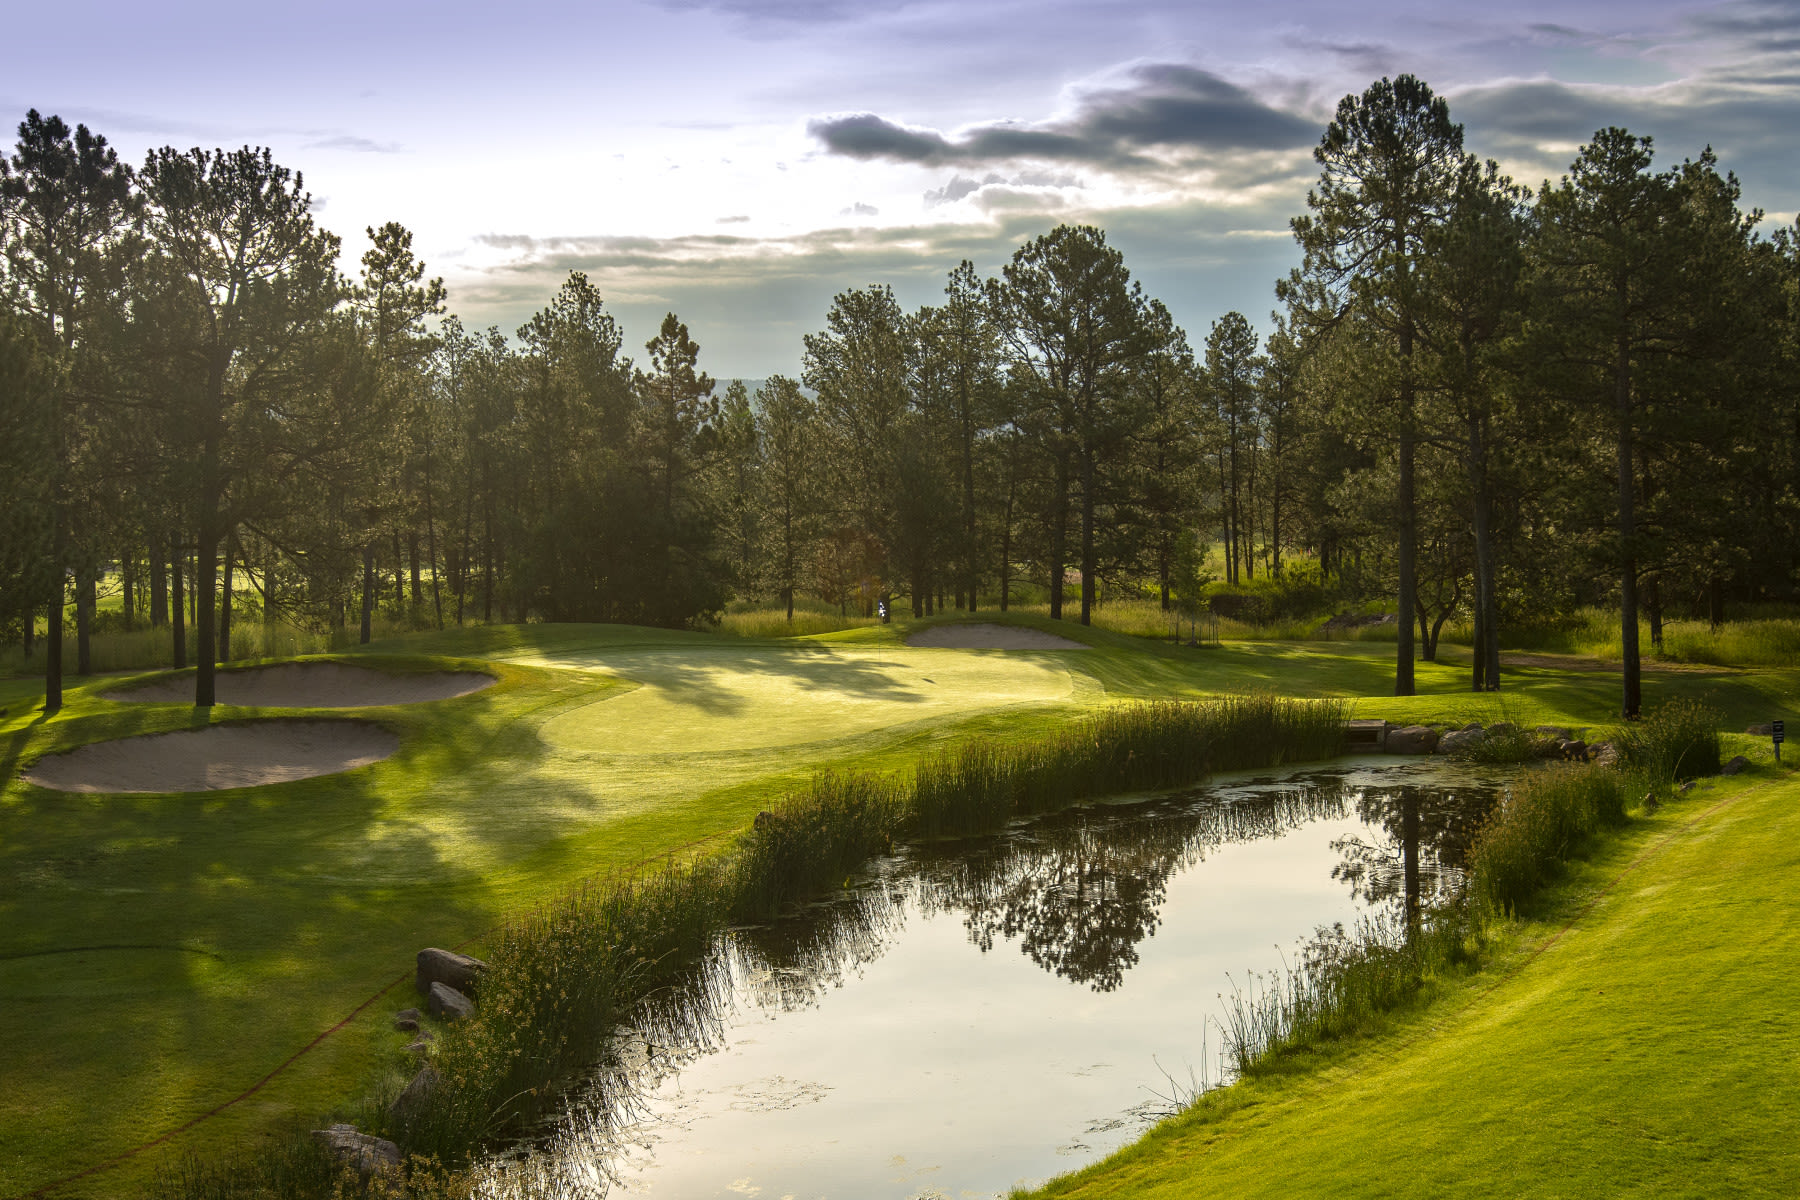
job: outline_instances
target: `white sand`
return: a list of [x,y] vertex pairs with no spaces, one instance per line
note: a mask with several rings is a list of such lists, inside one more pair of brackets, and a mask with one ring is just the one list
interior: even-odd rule
[[21,775],[26,782],[64,792],[145,793],[192,792],[256,786],[343,772],[385,759],[398,750],[399,737],[376,725],[358,721],[269,720],[126,738],[87,745],[65,753],[42,757]]
[[907,641],[910,646],[933,648],[1027,650],[1084,650],[1090,648],[1083,643],[1031,628],[982,623],[944,625],[931,628],[910,636]]
[[[440,672],[424,674],[393,674],[328,661],[220,671],[215,679],[215,699],[221,705],[291,708],[356,707],[419,703],[467,695],[494,684],[494,677],[478,672]],[[192,702],[195,682],[191,671],[144,687],[105,693],[105,699],[130,702]]]

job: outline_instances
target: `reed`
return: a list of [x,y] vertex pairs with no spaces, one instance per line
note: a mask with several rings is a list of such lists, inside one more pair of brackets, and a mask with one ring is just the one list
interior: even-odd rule
[[1322,1042],[1352,1036],[1374,1027],[1418,993],[1428,977],[1471,960],[1465,907],[1453,902],[1434,910],[1410,931],[1403,920],[1395,916],[1364,917],[1353,933],[1340,925],[1321,929],[1302,951],[1298,964],[1266,975],[1254,974],[1224,997],[1223,1041],[1226,1057],[1239,1076],[1270,1072],[1295,1053]]
[[1717,774],[1723,758],[1720,734],[1721,714],[1705,702],[1693,700],[1674,700],[1658,706],[1637,722],[1621,731],[1616,740],[1623,765],[1643,776],[1649,787],[1662,789],[1682,779]]
[[1605,826],[1624,823],[1628,781],[1620,771],[1596,764],[1566,764],[1530,773],[1516,782],[1509,795],[1478,832],[1469,856],[1468,891],[1472,902],[1483,910],[1505,915],[1516,914],[1588,839]]

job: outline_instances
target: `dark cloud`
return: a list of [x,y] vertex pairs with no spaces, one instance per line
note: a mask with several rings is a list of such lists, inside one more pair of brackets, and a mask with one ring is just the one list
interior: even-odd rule
[[1598,129],[1617,125],[1654,138],[1659,161],[1667,163],[1698,154],[1707,144],[1715,147],[1725,168],[1735,170],[1745,183],[1747,203],[1785,210],[1800,187],[1800,165],[1792,156],[1793,130],[1800,125],[1800,88],[1791,82],[1775,86],[1716,79],[1649,88],[1578,86],[1549,81],[1527,81],[1467,90],[1452,97],[1452,113],[1467,125],[1471,150],[1511,160],[1522,170],[1542,172],[1523,181],[1560,177],[1573,156],[1569,147],[1587,142]]
[[1320,133],[1316,122],[1264,103],[1246,90],[1195,67],[1168,63],[1137,66],[1124,85],[1092,90],[1083,95],[1072,118],[1036,126],[1000,123],[969,129],[954,139],[934,130],[905,127],[870,112],[814,120],[808,129],[832,153],[861,160],[877,159],[925,165],[984,164],[1030,160],[1123,168],[1151,165],[1150,151],[1285,150],[1310,144]]

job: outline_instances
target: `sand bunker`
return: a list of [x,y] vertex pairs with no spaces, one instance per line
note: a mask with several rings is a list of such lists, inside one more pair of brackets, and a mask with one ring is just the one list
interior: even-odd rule
[[938,626],[910,636],[907,640],[910,646],[930,648],[997,649],[1008,650],[1084,650],[1089,648],[1083,643],[1030,628],[980,623]]
[[[494,684],[494,677],[478,672],[441,672],[422,674],[394,674],[338,663],[320,662],[220,671],[215,680],[215,699],[221,705],[291,708],[356,707],[419,703],[464,696]],[[107,693],[105,699],[132,702],[192,702],[194,690],[193,674],[189,672],[144,687]]]
[[90,793],[153,793],[206,791],[264,785],[342,772],[383,760],[398,750],[399,737],[377,725],[356,721],[269,720],[134,737],[96,743],[40,759],[21,776],[26,782],[60,791]]

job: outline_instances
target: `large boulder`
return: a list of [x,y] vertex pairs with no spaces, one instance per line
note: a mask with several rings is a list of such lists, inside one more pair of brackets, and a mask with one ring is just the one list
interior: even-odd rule
[[434,1068],[428,1064],[422,1066],[390,1106],[390,1112],[403,1120],[415,1113],[425,1102],[438,1083],[438,1075]]
[[1750,765],[1748,759],[1744,756],[1740,755],[1734,757],[1721,767],[1721,775],[1735,775],[1742,772]]
[[1616,745],[1611,742],[1597,742],[1588,747],[1589,761],[1603,766],[1612,767],[1618,765],[1620,755]]
[[312,1131],[312,1135],[337,1162],[350,1166],[365,1177],[377,1172],[397,1168],[402,1160],[400,1150],[394,1142],[359,1132],[353,1125],[335,1124],[326,1129]]
[[1588,761],[1589,749],[1585,742],[1578,739],[1562,741],[1559,747],[1562,756],[1566,761],[1583,762]]
[[1472,752],[1488,735],[1479,725],[1444,734],[1437,742],[1435,750],[1436,754],[1451,755]]
[[427,999],[429,1008],[433,1015],[447,1021],[454,1021],[472,1016],[475,1010],[474,1002],[461,992],[441,982],[434,982],[430,988]]
[[441,982],[469,996],[477,995],[479,975],[488,967],[485,962],[477,958],[438,948],[428,948],[418,952],[415,982],[416,990],[422,994],[429,994],[432,984]]
[[1384,743],[1384,751],[1389,754],[1420,755],[1433,753],[1438,741],[1438,732],[1429,726],[1414,725],[1388,730]]

